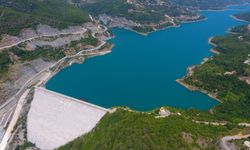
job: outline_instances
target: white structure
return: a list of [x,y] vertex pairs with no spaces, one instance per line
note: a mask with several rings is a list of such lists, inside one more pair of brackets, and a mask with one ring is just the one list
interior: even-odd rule
[[244,145],[249,148],[250,148],[250,142],[248,141],[244,141]]
[[172,113],[171,112],[163,107],[161,107],[159,111],[159,115],[162,116],[168,116]]
[[28,140],[36,145],[38,148],[48,150],[57,148],[92,130],[103,116],[107,113],[108,109],[107,109],[91,104],[60,94],[47,90],[43,88],[36,88],[34,96],[28,116],[27,121],[27,132]]

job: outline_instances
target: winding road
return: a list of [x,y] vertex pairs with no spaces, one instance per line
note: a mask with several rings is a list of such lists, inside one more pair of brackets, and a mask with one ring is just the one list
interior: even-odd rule
[[22,43],[26,43],[25,42],[33,40],[39,38],[48,37],[52,37],[66,35],[72,35],[79,34],[83,34],[88,30],[84,28],[81,28],[84,30],[70,33],[64,33],[54,34],[42,35],[34,36],[30,38],[24,39],[13,44],[8,45],[6,46],[0,47],[0,50],[7,49],[18,45]]
[[244,139],[250,137],[250,134],[243,135],[241,134],[237,134],[239,135],[227,136],[223,137],[221,140],[220,144],[222,148],[222,149],[227,150],[237,150],[237,149],[234,145],[229,142],[233,140],[237,140]]
[[[105,52],[101,53],[98,52],[97,49],[98,50],[106,44],[106,41],[100,40],[100,44],[97,46],[96,47],[85,50],[82,50],[75,54],[74,55],[66,56],[57,61],[57,62],[46,68],[45,68],[39,72],[27,81],[25,83],[19,90],[17,93],[7,100],[4,104],[0,106],[0,120],[7,112],[12,111],[19,109],[19,107],[16,107],[18,102],[22,97],[22,96],[29,88],[31,86],[38,82],[43,76],[49,72],[51,72],[51,68],[53,68],[63,62],[67,59],[73,58],[79,56],[85,56],[92,55],[105,54]],[[7,144],[6,143],[8,140],[10,136],[10,132],[6,132],[9,131],[13,132],[13,126],[11,126],[9,125],[4,135],[3,139],[0,139],[1,141],[0,146],[0,150],[5,148]],[[31,41],[29,40],[35,39],[41,37],[41,36],[38,36],[34,37],[17,42],[14,44],[3,47],[0,48],[0,50],[13,47],[24,42]],[[82,28],[84,29],[83,31],[85,32],[76,32],[70,33],[71,35],[74,34],[82,34],[86,32],[87,30],[86,28]],[[17,117],[19,117],[19,114],[17,115],[14,114],[15,117],[10,118],[5,122],[9,122],[9,119],[11,119],[10,123],[11,121]],[[48,36],[54,36],[65,35],[63,32],[62,34],[58,34],[54,35],[53,34],[49,35],[45,35]],[[107,31],[107,29],[108,28],[104,27],[104,30],[98,33],[103,33]],[[92,36],[96,38],[95,33],[92,32]],[[42,36],[42,37],[46,37],[44,36]]]

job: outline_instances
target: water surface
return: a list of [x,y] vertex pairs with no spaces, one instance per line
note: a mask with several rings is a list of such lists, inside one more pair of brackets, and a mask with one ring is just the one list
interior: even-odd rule
[[228,28],[239,25],[244,23],[232,19],[229,15],[249,10],[249,7],[243,7],[239,10],[234,8],[226,11],[202,11],[201,13],[208,18],[206,21],[184,24],[179,28],[172,28],[152,33],[147,36],[143,36],[123,29],[113,29],[116,38],[110,41],[115,44],[113,52],[106,55],[89,59],[82,64],[75,64],[61,71],[49,81],[46,85],[48,89],[96,104],[104,107],[121,106],[128,106],[134,109],[141,110],[149,110],[165,105],[181,108],[193,108],[205,110],[208,109],[219,103],[206,95],[199,92],[191,92],[176,82],[176,79],[183,77],[186,73],[186,67],[200,63],[204,57],[208,57],[212,55],[209,51],[211,47],[207,42],[209,37],[216,35],[224,35]]

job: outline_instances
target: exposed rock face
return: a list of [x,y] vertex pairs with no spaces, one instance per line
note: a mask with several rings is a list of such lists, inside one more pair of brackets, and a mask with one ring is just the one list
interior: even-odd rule
[[104,22],[102,23],[111,27],[126,27],[131,28],[137,26],[138,26],[140,25],[136,23],[123,17],[112,17],[105,14],[103,14],[99,15],[99,17],[100,21]]
[[[39,47],[43,47],[62,48],[69,44],[73,41],[78,41],[84,38],[86,38],[87,34],[87,29],[81,26],[72,26],[65,29],[61,30],[51,27],[47,25],[38,25],[36,30],[28,28],[22,30],[18,36],[2,35],[2,38],[0,38],[0,51],[9,51],[9,49],[16,46],[21,47],[25,50],[30,51],[34,50]],[[46,60],[46,61],[41,59],[37,59],[30,61],[25,62],[19,61],[17,56],[10,52],[10,56],[13,63],[10,67],[7,75],[0,80],[0,104],[2,104],[19,90],[23,85],[27,81],[33,76],[40,71],[53,64],[54,62]]]
[[22,64],[16,64],[10,69],[8,79],[7,81],[3,80],[5,81],[0,82],[0,104],[2,104],[9,98],[15,94],[30,78],[39,72],[53,64],[55,62],[47,62],[41,59],[35,59],[35,60]]
[[[2,39],[0,41],[0,50],[7,49],[5,48],[9,48],[12,46],[17,45],[23,42],[35,40],[35,39],[43,37],[53,37],[65,35],[72,35],[70,36],[77,35],[82,35],[85,31],[85,29],[80,26],[73,26],[63,30],[59,30],[55,28],[53,28],[47,25],[38,25],[36,30],[28,29],[23,29],[20,34],[19,36],[16,36],[2,35]],[[43,45],[39,44],[36,46],[43,46],[44,44]],[[74,37],[77,39],[80,39],[78,38]],[[68,43],[63,42],[66,44]]]

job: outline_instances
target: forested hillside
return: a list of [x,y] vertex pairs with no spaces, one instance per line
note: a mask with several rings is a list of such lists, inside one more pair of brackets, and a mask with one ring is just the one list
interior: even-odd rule
[[231,5],[240,4],[250,2],[249,0],[236,0],[238,1],[234,0],[173,0],[177,3],[184,6],[194,7],[198,8],[202,10],[209,10],[209,9],[213,10],[220,9],[224,9],[226,6]]
[[194,86],[213,94],[216,97],[222,101],[222,104],[215,108],[215,114],[224,119],[241,118],[250,118],[250,87],[249,83],[250,75],[249,57],[250,51],[250,39],[249,28],[246,26],[241,26],[231,30],[235,32],[238,31],[236,34],[217,37],[212,39],[212,43],[217,44],[213,51],[217,51],[218,55],[216,55],[205,63],[194,68],[194,72],[192,75],[185,78],[184,82],[190,85]]
[[54,27],[61,28],[65,28],[72,25],[78,25],[83,23],[89,20],[88,15],[81,9],[69,4],[67,0],[42,0],[44,1],[36,0],[2,0],[0,3],[0,35],[4,33],[14,35],[18,35],[21,29],[26,28],[35,28],[39,24],[46,24]]
[[[86,135],[77,139],[62,147],[58,150],[97,150],[101,147],[102,150],[106,150],[117,149],[122,150],[133,149],[140,150],[138,149],[151,150],[149,149],[158,150],[176,150],[181,148],[184,149],[219,149],[219,140],[223,135],[227,135],[230,131],[233,132],[235,131],[230,129],[230,127],[224,126],[212,126],[201,124],[196,123],[192,121],[199,113],[191,113],[191,110],[189,113],[180,110],[170,109],[173,113],[172,115],[165,118],[155,118],[158,111],[152,112],[150,114],[146,113],[134,112],[130,112],[122,109],[118,109],[117,111],[111,114],[107,114],[101,121],[93,131]],[[179,115],[177,114],[179,111]]]
[[236,14],[235,17],[240,19],[243,20],[250,22],[250,12],[248,12],[246,13]]

